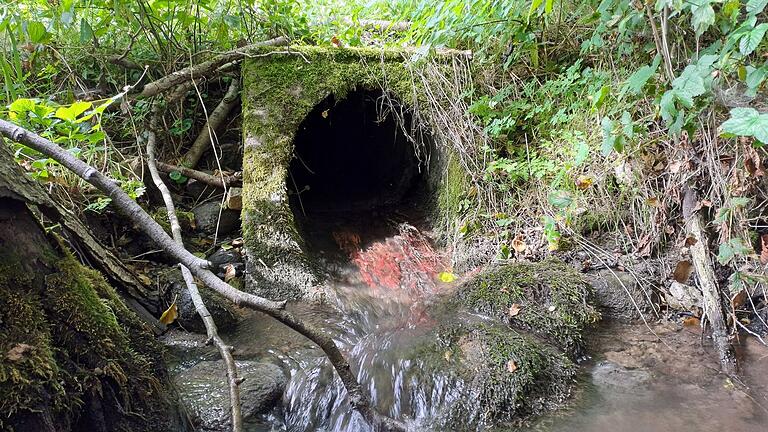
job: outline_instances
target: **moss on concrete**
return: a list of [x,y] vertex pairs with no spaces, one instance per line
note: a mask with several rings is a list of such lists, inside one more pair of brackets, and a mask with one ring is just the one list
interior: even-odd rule
[[[287,187],[288,171],[293,153],[293,138],[301,123],[314,107],[330,95],[341,101],[354,88],[382,89],[406,106],[426,106],[423,84],[413,76],[411,69],[419,65],[407,61],[411,55],[392,50],[369,48],[346,49],[323,47],[304,46],[276,49],[267,48],[243,64],[243,120],[244,150],[243,173],[243,235],[251,263],[257,258],[269,267],[280,266],[294,280],[275,280],[263,274],[258,282],[250,281],[248,285],[259,285],[258,293],[274,298],[295,298],[306,296],[309,287],[296,285],[316,285],[320,277],[302,253],[302,240],[289,204]],[[456,168],[451,175],[456,178]]]
[[458,301],[475,311],[495,317],[507,322],[512,326],[538,335],[555,344],[571,354],[578,354],[583,348],[583,340],[582,333],[586,326],[599,320],[600,314],[592,304],[592,288],[575,269],[556,259],[552,258],[536,263],[513,263],[491,268],[461,287],[458,293]]

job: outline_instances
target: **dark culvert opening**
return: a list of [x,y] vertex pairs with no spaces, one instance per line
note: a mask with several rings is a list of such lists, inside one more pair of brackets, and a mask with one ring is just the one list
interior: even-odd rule
[[[393,115],[380,116],[383,93],[379,90],[358,89],[349,93],[344,99],[338,100],[332,94],[318,104],[300,124],[294,140],[294,156],[289,169],[288,183],[293,211],[302,226],[316,219],[329,219],[334,215],[376,211],[402,206],[403,202],[423,190],[423,174],[413,144],[404,133]],[[406,110],[402,110],[404,124],[409,125],[412,120]]]

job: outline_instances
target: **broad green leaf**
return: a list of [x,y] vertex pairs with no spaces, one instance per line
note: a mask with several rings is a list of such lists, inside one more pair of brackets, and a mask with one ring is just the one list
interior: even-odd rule
[[528,15],[528,19],[530,20],[531,15],[539,8],[544,1],[545,0],[532,0]]
[[697,65],[689,65],[684,69],[683,73],[672,82],[672,86],[674,90],[674,94],[681,103],[687,107],[692,107],[694,102],[694,98],[703,94],[707,91],[704,79],[699,72],[699,69]]
[[723,133],[732,134],[738,136],[751,136],[763,143],[768,143],[768,114],[761,114],[756,110],[752,108],[733,108],[730,113],[731,117],[721,125]]
[[753,253],[753,249],[739,238],[734,238],[725,243],[720,244],[717,259],[721,265],[726,265],[736,257],[749,255]]
[[80,24],[80,42],[85,43],[90,42],[94,37],[94,33],[92,28],[85,18],[82,18]]
[[568,207],[574,201],[568,192],[563,190],[556,190],[550,192],[547,197],[549,203],[555,207],[559,209],[563,209]]
[[598,109],[604,105],[606,98],[610,92],[610,86],[604,84],[592,97],[593,108]]
[[30,111],[33,111],[36,105],[36,101],[32,99],[22,98],[16,100],[9,105],[8,108],[12,113],[19,114]]
[[708,0],[699,0],[700,4],[691,6],[692,18],[692,23],[697,35],[703,34],[709,27],[715,23],[715,12]]
[[755,15],[763,11],[767,4],[768,4],[768,0],[749,0],[746,5],[746,10],[748,14],[753,14]]
[[584,140],[580,140],[577,144],[576,154],[574,160],[574,166],[578,166],[585,162],[589,158],[590,149],[588,145]]
[[75,122],[77,117],[92,107],[92,103],[84,101],[78,101],[69,106],[63,107],[58,108],[54,116],[57,118],[71,122]]
[[628,138],[633,138],[634,132],[632,117],[628,111],[624,111],[622,114],[621,121],[623,127],[622,130],[623,134]]
[[749,89],[757,89],[761,85],[765,78],[768,72],[768,68],[765,66],[758,68],[754,69],[748,72],[745,78],[745,81]]
[[661,57],[657,56],[653,63],[642,67],[633,73],[628,79],[625,86],[630,92],[632,94],[638,94],[649,80],[655,73],[659,66]]
[[758,46],[761,42],[765,34],[768,29],[768,23],[761,23],[747,33],[743,36],[741,38],[739,42],[739,49],[742,54],[746,56],[752,53]]
[[607,116],[602,119],[601,123],[601,127],[603,136],[603,142],[601,148],[601,152],[603,156],[608,156],[614,148],[616,137],[614,134],[615,123]]
[[46,39],[47,32],[45,26],[41,23],[37,21],[28,23],[27,28],[27,32],[32,43],[43,43]]
[[545,13],[548,14],[552,12],[554,3],[554,0],[546,0],[545,7]]

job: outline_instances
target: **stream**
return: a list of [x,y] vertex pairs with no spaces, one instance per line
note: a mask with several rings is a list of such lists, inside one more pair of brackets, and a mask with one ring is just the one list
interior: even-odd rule
[[[445,260],[430,245],[427,236],[411,225],[391,223],[386,229],[371,233],[371,238],[361,238],[354,227],[334,227],[313,238],[315,248],[330,276],[326,305],[289,303],[290,312],[330,333],[380,412],[406,422],[411,430],[446,430],[440,421],[445,408],[457,402],[462,382],[440,373],[429,374],[419,358],[414,358],[414,348],[423,342],[437,322],[458,317],[431,316],[427,307],[456,285],[440,282],[438,274],[446,269]],[[642,432],[683,430],[740,432],[768,430],[768,376],[768,349],[755,343],[748,346],[745,373],[753,387],[747,392],[717,374],[713,355],[700,346],[698,333],[669,324],[654,326],[654,337],[644,325],[614,325],[599,326],[590,337],[595,357],[583,364],[574,398],[565,409],[513,430],[532,432],[590,431],[599,432],[629,431]],[[247,423],[248,432],[284,431],[333,431],[366,432],[372,430],[357,413],[348,408],[345,389],[321,351],[305,338],[260,313],[250,312],[229,337],[238,358],[277,364],[290,376],[279,406]],[[484,430],[500,430],[487,425]],[[188,366],[196,359],[187,359]]]

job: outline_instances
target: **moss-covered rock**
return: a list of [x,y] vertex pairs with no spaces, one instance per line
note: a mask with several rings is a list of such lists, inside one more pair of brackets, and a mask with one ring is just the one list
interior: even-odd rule
[[489,268],[459,288],[457,301],[474,311],[491,316],[509,324],[514,328],[535,334],[571,354],[576,355],[583,349],[583,332],[586,326],[599,320],[601,314],[593,305],[593,290],[580,273],[568,265],[554,258],[534,263],[513,263]]
[[164,430],[169,427],[168,405],[160,383],[168,377],[161,356],[162,350],[150,331],[122,301],[100,274],[81,265],[56,238],[46,235],[22,202],[0,198],[0,264],[0,414],[0,430],[66,431],[71,430]]
[[453,389],[445,406],[440,425],[447,430],[476,430],[502,426],[523,420],[557,407],[564,402],[569,395],[573,384],[576,370],[574,363],[562,352],[529,335],[509,328],[499,323],[468,319],[455,321],[440,327],[430,341],[417,355],[428,369],[432,370]]
[[[592,290],[577,271],[559,261],[551,259],[536,263],[513,263],[489,268],[467,281],[446,298],[431,306],[429,314],[440,324],[419,343],[406,358],[417,360],[419,373],[414,376],[421,393],[413,397],[441,407],[439,430],[483,430],[507,427],[560,406],[569,396],[575,382],[576,367],[574,361],[583,346],[583,332],[600,317],[592,303]],[[440,398],[435,399],[433,395],[441,392]]]

